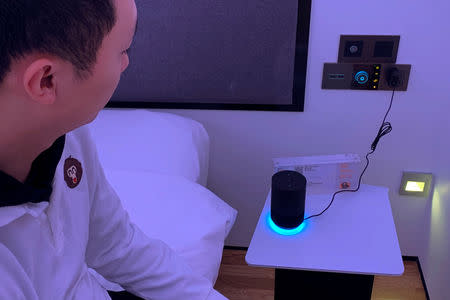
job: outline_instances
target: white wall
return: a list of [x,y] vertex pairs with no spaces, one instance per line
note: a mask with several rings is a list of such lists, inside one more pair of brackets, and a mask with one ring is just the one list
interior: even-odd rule
[[[211,138],[210,169],[208,187],[215,193],[239,211],[238,219],[227,241],[227,245],[248,246],[259,215],[270,187],[273,157],[346,153],[358,153],[363,158],[375,136],[390,99],[390,92],[321,90],[323,63],[337,61],[339,34],[390,34],[401,35],[398,63],[412,64],[409,91],[396,93],[389,120],[393,126],[393,132],[381,140],[363,180],[366,184],[389,186],[391,203],[403,256],[419,256],[432,300],[448,299],[450,292],[450,161],[450,39],[450,2],[445,0],[429,1],[386,0],[372,1],[317,1],[313,2],[305,109],[304,113],[276,112],[182,110],[160,110],[192,118],[203,123]],[[401,176],[404,170],[431,172],[436,176],[436,185],[433,196],[428,199],[401,197],[398,192]]]

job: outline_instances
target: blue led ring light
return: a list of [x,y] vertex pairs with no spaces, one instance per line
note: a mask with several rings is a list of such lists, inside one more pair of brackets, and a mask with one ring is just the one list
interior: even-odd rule
[[364,84],[368,82],[369,77],[368,73],[365,71],[359,71],[355,76],[355,80],[360,84]]
[[267,215],[267,223],[270,229],[281,235],[294,235],[300,233],[305,227],[306,225],[304,220],[298,227],[292,229],[288,229],[282,228],[276,225],[272,220],[270,212]]

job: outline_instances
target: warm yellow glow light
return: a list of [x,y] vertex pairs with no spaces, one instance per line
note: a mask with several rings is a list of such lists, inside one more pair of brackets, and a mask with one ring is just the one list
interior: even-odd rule
[[425,182],[409,181],[408,180],[405,189],[405,191],[416,192],[423,192],[425,187]]

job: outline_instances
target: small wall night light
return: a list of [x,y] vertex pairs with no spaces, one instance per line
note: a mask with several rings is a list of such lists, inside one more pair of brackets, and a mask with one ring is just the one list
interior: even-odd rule
[[269,227],[277,233],[283,235],[293,235],[302,231],[305,226],[304,217],[306,189],[306,179],[301,173],[294,171],[280,171],[272,176],[271,205],[270,212],[267,217],[267,223]]
[[430,193],[432,187],[433,179],[433,175],[430,173],[405,172],[403,173],[402,180],[400,190],[399,192],[401,195],[405,195],[421,197],[428,197]]

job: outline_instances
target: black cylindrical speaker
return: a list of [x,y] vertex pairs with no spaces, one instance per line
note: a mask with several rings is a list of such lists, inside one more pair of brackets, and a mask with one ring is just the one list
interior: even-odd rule
[[303,222],[304,218],[306,187],[307,180],[301,173],[294,171],[280,171],[272,176],[271,203],[271,218],[276,225],[283,228],[294,228],[298,226]]

